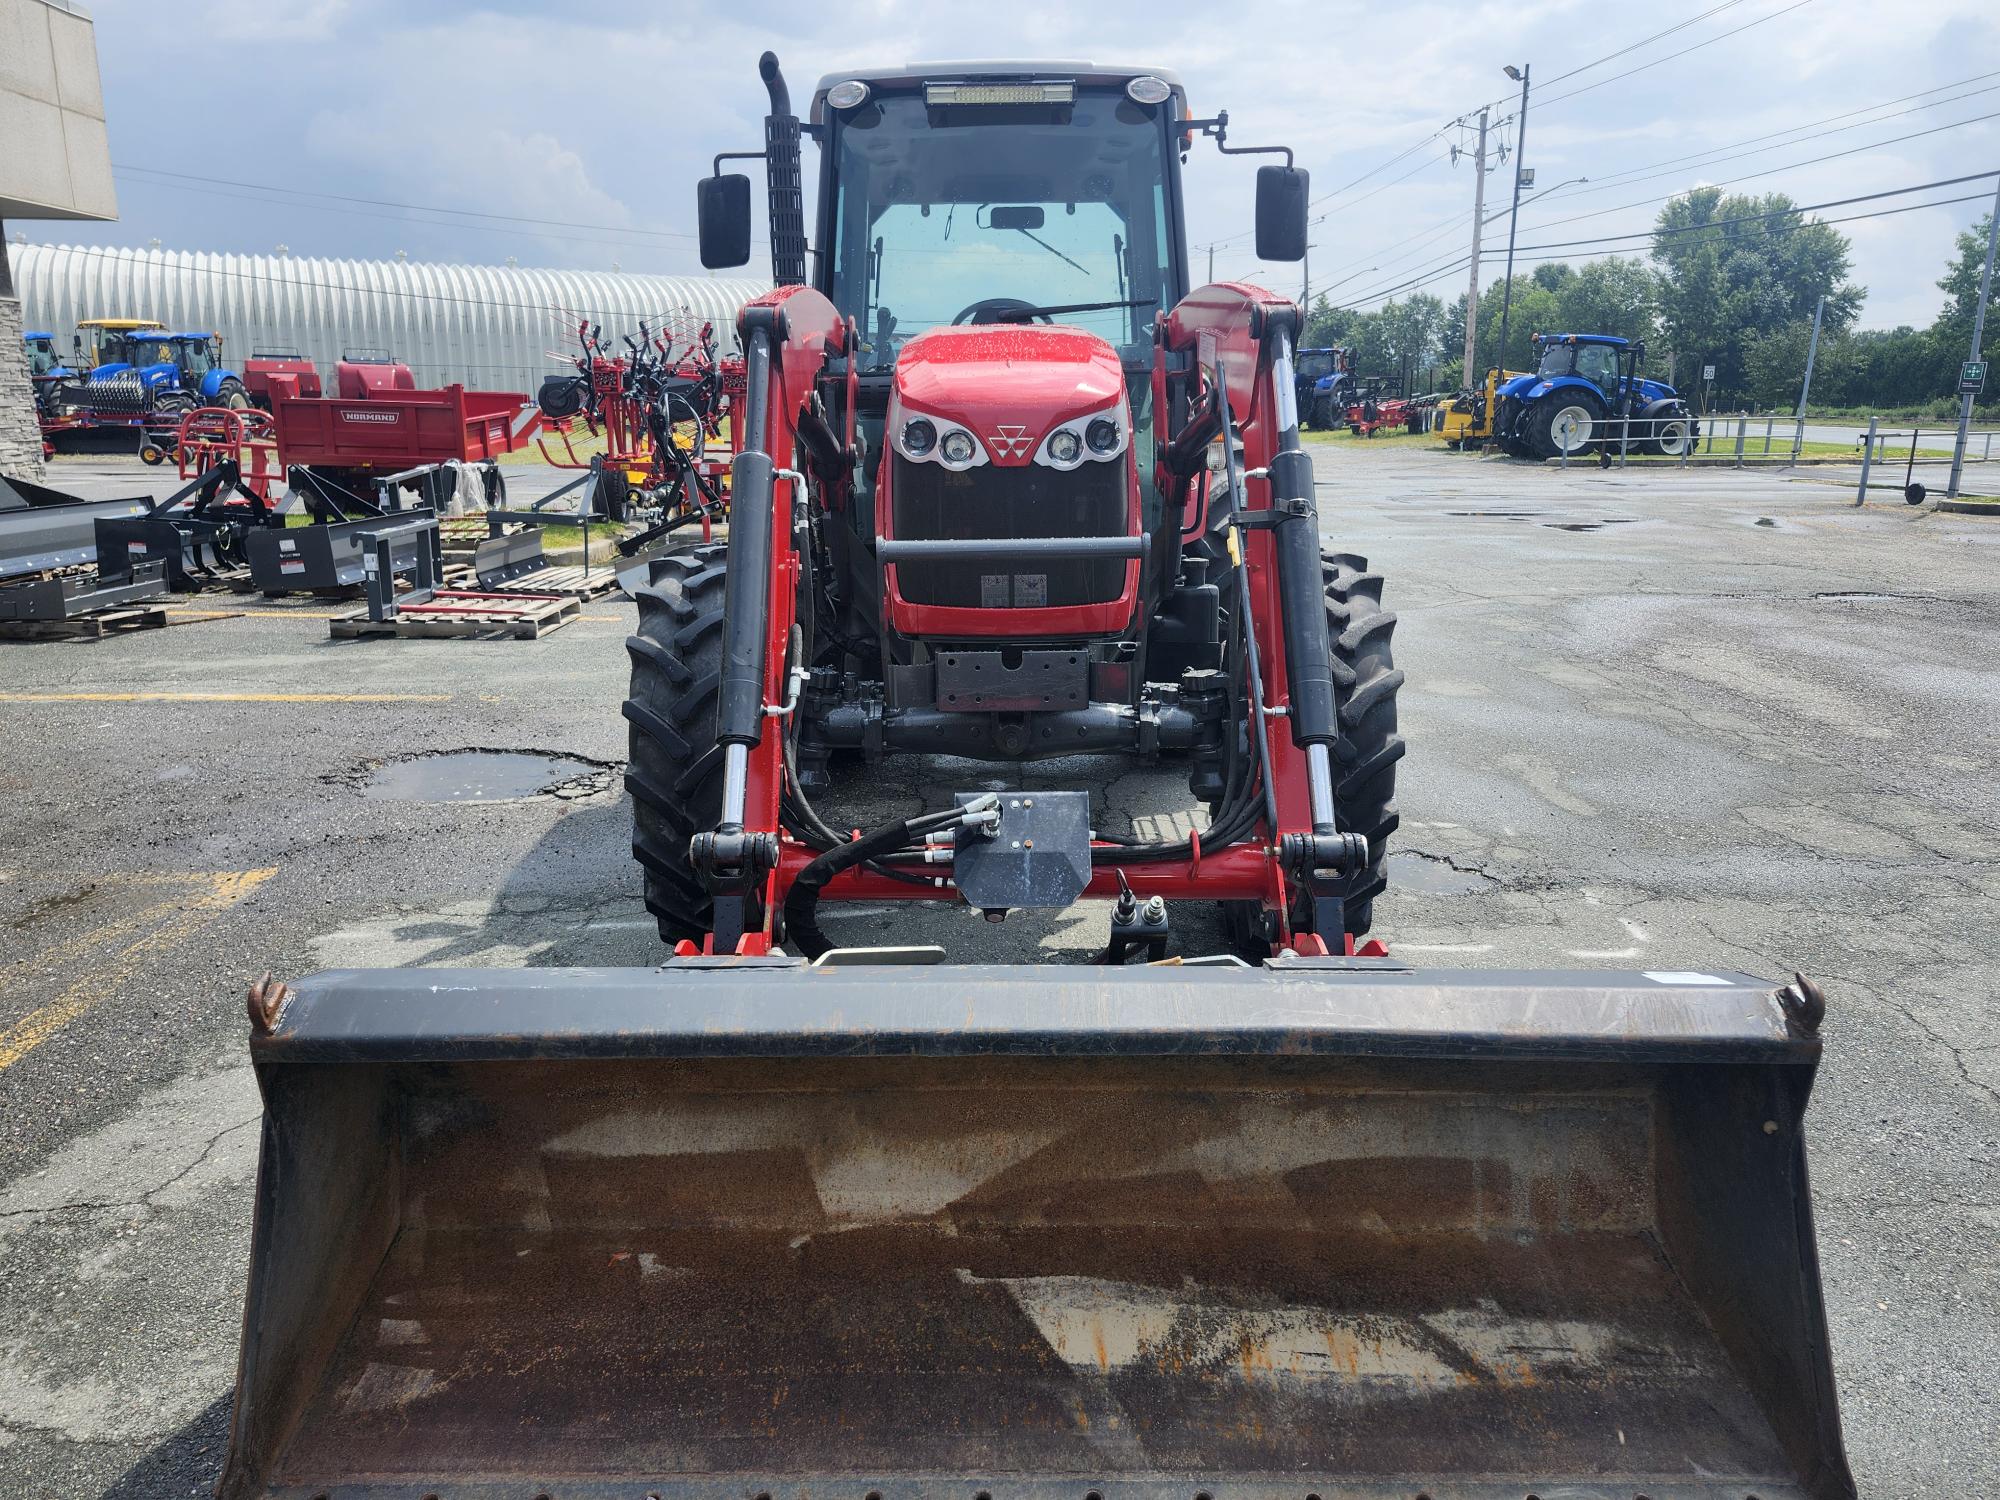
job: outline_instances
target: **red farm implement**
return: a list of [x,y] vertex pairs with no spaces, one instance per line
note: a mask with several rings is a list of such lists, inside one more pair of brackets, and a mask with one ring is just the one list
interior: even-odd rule
[[[729,465],[719,454],[731,401],[741,391],[741,362],[718,360],[711,325],[704,322],[682,340],[672,324],[660,331],[640,323],[638,337],[625,336],[626,354],[615,355],[603,341],[601,328],[585,322],[578,325],[574,375],[548,377],[536,398],[549,430],[562,447],[559,455],[542,437],[542,454],[553,467],[594,471],[599,511],[620,521],[632,510],[654,513],[655,523],[620,544],[628,555],[687,525],[699,524],[704,541],[712,538],[712,523],[726,513]],[[580,453],[575,440],[581,435],[593,451]]]

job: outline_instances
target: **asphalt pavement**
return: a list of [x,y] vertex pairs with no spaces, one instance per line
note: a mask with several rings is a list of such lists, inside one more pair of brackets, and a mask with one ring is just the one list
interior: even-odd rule
[[[1428,966],[1804,970],[1827,988],[1826,1056],[1808,1119],[1814,1198],[1848,1447],[1864,1496],[2000,1494],[2000,801],[2000,523],[1878,502],[1856,511],[1847,488],[1765,473],[1557,470],[1440,453],[1345,446],[1318,450],[1325,534],[1387,575],[1403,690],[1402,828],[1377,926],[1396,954]],[[260,1110],[245,1053],[244,991],[251,977],[347,966],[649,964],[660,956],[629,856],[621,716],[630,603],[603,599],[542,642],[329,641],[326,602],[270,603],[176,599],[175,626],[92,643],[0,643],[0,871],[0,1494],[61,1499],[205,1494],[227,1439]],[[1191,819],[1182,771],[1081,758],[1026,770],[899,758],[877,772],[842,772],[829,803],[856,825],[983,786],[1072,786],[1101,791],[1101,825],[1165,832]],[[878,908],[825,914],[829,932],[852,943],[943,942],[956,959],[1081,961],[1104,942],[1101,909],[988,925],[970,911]],[[51,482],[90,493],[161,487],[160,473],[109,460],[58,463]],[[544,777],[450,756],[467,750],[564,756]],[[1192,911],[1176,932],[1188,952],[1219,941],[1213,921]]]

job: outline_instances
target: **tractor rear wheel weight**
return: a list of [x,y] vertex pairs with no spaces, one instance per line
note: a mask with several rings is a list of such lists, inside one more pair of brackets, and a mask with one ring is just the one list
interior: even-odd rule
[[626,643],[631,662],[631,691],[622,711],[630,726],[630,758],[625,780],[634,805],[633,855],[643,870],[646,902],[664,942],[701,941],[712,928],[713,901],[689,862],[689,842],[694,833],[715,827],[720,815],[722,757],[714,735],[721,659],[726,543],[695,543],[671,549],[652,561],[653,583],[635,589],[639,627]]

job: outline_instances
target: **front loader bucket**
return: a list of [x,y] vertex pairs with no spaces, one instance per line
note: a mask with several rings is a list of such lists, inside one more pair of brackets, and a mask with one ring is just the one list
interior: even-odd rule
[[1801,1122],[1820,1047],[1764,981],[1714,975],[1416,973],[1341,960],[1223,969],[806,968],[786,960],[692,961],[661,970],[350,971],[309,978],[253,1051],[266,1106],[243,1350],[223,1496],[337,1500],[919,1500],[1134,1500],[1391,1500],[1834,1500],[1855,1495],[1841,1447],[1809,1207]]

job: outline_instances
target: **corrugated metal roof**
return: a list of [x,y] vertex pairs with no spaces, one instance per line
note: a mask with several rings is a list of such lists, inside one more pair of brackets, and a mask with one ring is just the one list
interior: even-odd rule
[[736,312],[769,284],[745,278],[674,277],[517,267],[241,255],[99,247],[8,244],[7,248],[26,321],[66,340],[81,318],[149,316],[178,329],[211,330],[223,336],[226,362],[237,364],[257,347],[296,348],[329,375],[345,348],[381,347],[411,366],[419,386],[459,383],[478,388],[534,391],[544,373],[565,370],[579,320],[602,324],[607,342],[634,331],[642,318],[657,329],[669,320],[712,323],[723,348],[733,347]]

